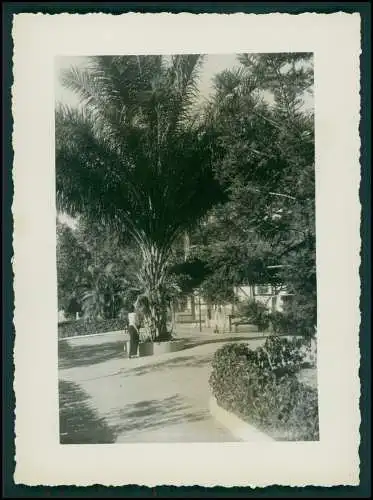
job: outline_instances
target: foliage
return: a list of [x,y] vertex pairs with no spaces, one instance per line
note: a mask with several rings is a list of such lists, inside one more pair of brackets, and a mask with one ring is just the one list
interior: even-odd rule
[[218,305],[224,305],[232,303],[234,300],[234,293],[232,288],[225,278],[226,276],[221,268],[206,278],[200,288],[201,294],[205,299],[208,303]]
[[81,307],[78,299],[79,294],[78,292],[82,269],[84,269],[89,261],[89,253],[80,243],[77,239],[73,230],[67,225],[57,221],[56,229],[57,231],[57,267],[58,289],[58,301],[59,309],[64,309],[67,314],[72,313],[75,317],[75,313],[81,311]]
[[309,338],[315,335],[314,303],[309,304],[306,300],[303,304],[301,300],[305,300],[304,296],[299,293],[295,300],[293,295],[289,300],[285,302],[283,311],[271,311],[265,303],[251,298],[238,304],[237,315],[241,318],[243,318],[258,327],[258,331],[271,330],[274,334],[297,335]]
[[289,341],[275,339],[266,343],[265,347],[252,351],[244,344],[233,344],[225,345],[216,352],[213,360],[212,371],[209,382],[215,397],[219,405],[279,440],[306,441],[319,440],[318,421],[318,399],[316,390],[298,381],[297,374],[304,355],[298,347]]
[[257,301],[253,299],[247,299],[249,300],[240,303],[238,307],[238,314],[242,317],[247,319],[255,325],[257,326],[259,331],[263,331],[269,328],[270,322],[270,313],[266,305],[261,302]]
[[294,334],[301,335],[307,338],[312,338],[315,334],[314,322],[312,319],[314,315],[313,304],[306,304],[302,307],[300,300],[304,297],[300,296],[295,304],[291,302],[285,306],[285,312],[275,311],[269,313],[269,319],[271,326],[273,332],[277,334],[288,334],[292,335]]
[[208,276],[210,272],[205,263],[201,259],[192,257],[182,262],[176,262],[170,267],[170,271],[173,275],[176,282],[177,282],[181,292],[185,294],[192,293],[195,289],[199,287],[203,281]]
[[[312,54],[272,54],[250,55],[244,54],[239,57],[239,67],[218,74],[215,79],[215,94],[207,111],[207,119],[216,137],[213,162],[216,177],[224,188],[228,196],[227,202],[214,207],[209,213],[209,222],[202,230],[200,255],[215,273],[208,278],[225,290],[239,283],[262,283],[283,284],[295,297],[292,308],[294,315],[302,320],[302,330],[312,331],[316,322],[316,294],[314,132],[313,113],[302,106],[305,93],[312,90],[313,77]],[[273,270],[274,265],[283,267]]]
[[[141,326],[144,329],[141,333],[141,338],[143,339],[155,341],[156,340],[170,340],[172,336],[172,317],[171,308],[173,304],[181,294],[181,290],[178,285],[176,278],[172,275],[167,275],[167,276],[162,286],[159,291],[159,296],[155,298],[149,297],[148,293],[142,293],[137,296],[134,306],[136,312]],[[156,310],[156,314],[161,315],[166,311],[165,324],[166,331],[161,339],[153,327],[152,321],[151,306],[152,301],[160,307],[163,307],[163,311]]]
[[[288,373],[296,373],[304,364],[307,359],[308,361],[310,347],[308,342],[303,337],[291,337],[293,338],[279,337],[274,335],[267,338],[262,350],[267,356],[268,365],[264,367],[273,371],[278,374],[280,373],[284,373],[284,369]],[[259,347],[258,353],[262,351]]]
[[[71,293],[69,293],[67,301],[65,303],[65,309],[63,309],[65,313],[64,317],[67,319],[75,319],[77,315],[81,316],[83,311],[82,308],[82,302],[80,298],[78,297],[74,291],[71,291]],[[70,290],[72,289],[69,286]]]
[[[82,99],[78,111],[61,107],[56,111],[56,172],[58,205],[74,214],[83,214],[89,227],[94,223],[105,228],[118,237],[116,248],[126,248],[130,239],[140,251],[134,278],[128,279],[127,270],[121,285],[117,286],[120,264],[110,268],[112,260],[107,258],[93,267],[84,290],[86,312],[97,315],[116,314],[122,299],[129,305],[140,294],[146,295],[149,302],[148,311],[152,336],[167,336],[166,318],[169,299],[198,288],[209,302],[221,304],[234,300],[233,285],[255,283],[283,284],[295,299],[285,307],[283,318],[274,318],[274,322],[281,331],[291,328],[309,334],[316,324],[316,277],[314,183],[314,131],[313,114],[301,107],[305,92],[312,90],[313,77],[312,54],[282,54],[240,55],[238,68],[216,75],[214,97],[198,119],[191,113],[196,95],[198,73],[202,59],[198,56],[93,57],[86,71],[72,69],[63,74],[62,81]],[[192,236],[194,249],[183,269],[174,269],[180,262],[182,247],[180,243],[186,232]],[[104,297],[113,297],[110,307]]]
[[60,305],[67,313],[71,310],[74,317],[76,312],[84,313],[85,318],[90,319],[104,318],[108,319],[117,317],[122,309],[127,310],[134,301],[138,291],[136,287],[136,270],[138,266],[136,255],[132,247],[126,242],[121,242],[118,235],[106,225],[89,223],[81,217],[75,230],[58,222],[57,229],[57,264],[58,286]]
[[162,290],[166,277],[173,242],[192,225],[218,200],[222,199],[222,192],[213,175],[210,163],[211,138],[208,129],[192,117],[191,111],[197,89],[196,85],[201,59],[199,55],[181,55],[168,58],[160,56],[102,56],[90,58],[90,64],[84,71],[73,68],[62,75],[63,84],[81,98],[81,107],[77,109],[59,107],[56,112],[56,177],[58,206],[73,214],[84,214],[89,220],[102,221],[111,226],[119,233],[128,232],[140,251],[141,267],[138,273],[140,288],[149,298],[152,329],[159,337],[166,334],[166,313]]
[[284,260],[287,262],[287,266],[281,269],[279,276],[281,276],[282,281],[286,283],[288,292],[292,294],[291,299],[284,304],[283,318],[285,321],[285,327],[282,331],[287,331],[291,328],[301,334],[310,337],[314,335],[315,329],[317,322],[317,298],[316,275],[316,260],[315,237],[313,236],[307,239],[303,248],[297,248],[297,250],[288,254]]
[[80,336],[124,330],[126,329],[128,323],[127,318],[114,318],[116,319],[102,320],[94,320],[88,321],[84,319],[66,321],[58,324],[58,338],[61,339],[74,336]]

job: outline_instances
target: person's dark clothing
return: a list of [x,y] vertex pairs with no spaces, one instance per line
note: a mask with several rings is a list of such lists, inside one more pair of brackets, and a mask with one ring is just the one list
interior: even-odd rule
[[128,328],[128,332],[130,337],[130,343],[129,356],[133,356],[137,355],[138,348],[139,342],[139,334],[137,329],[132,325],[131,324]]

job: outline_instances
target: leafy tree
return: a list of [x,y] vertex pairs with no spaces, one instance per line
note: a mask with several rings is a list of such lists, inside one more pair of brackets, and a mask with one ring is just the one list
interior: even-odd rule
[[[217,75],[215,81],[215,95],[208,109],[208,117],[217,138],[217,146],[215,150],[214,169],[217,178],[228,194],[228,201],[212,210],[210,221],[204,232],[208,242],[199,251],[215,270],[212,278],[216,290],[225,291],[235,284],[245,282],[284,284],[294,296],[292,305],[287,312],[299,318],[303,317],[302,330],[311,331],[316,321],[316,301],[314,135],[313,113],[306,111],[302,105],[305,92],[311,90],[313,78],[312,58],[310,54],[262,54],[258,55],[241,55],[239,59],[240,65],[234,69]],[[283,266],[274,270],[272,266]]]
[[77,239],[73,229],[57,220],[57,268],[58,290],[58,303],[59,309],[63,309],[66,313],[75,315],[75,313],[81,311],[81,306],[79,298],[79,292],[82,275],[82,271],[87,267],[90,257],[89,252],[81,245]]
[[150,56],[91,57],[89,66],[84,70],[73,68],[62,75],[62,83],[81,98],[81,108],[73,109],[60,106],[56,112],[56,177],[58,205],[71,214],[82,214],[89,220],[107,224],[119,233],[129,233],[141,256],[141,267],[138,273],[138,281],[143,294],[147,296],[152,337],[167,338],[167,303],[165,291],[173,244],[181,234],[198,220],[221,196],[221,190],[213,175],[210,163],[211,138],[208,129],[191,114],[192,106],[196,96],[198,71],[202,60],[197,54],[166,57]]
[[67,312],[72,308],[71,313],[82,312],[87,319],[103,318],[107,319],[117,317],[123,308],[127,312],[135,300],[138,290],[136,286],[136,273],[138,266],[136,255],[130,245],[126,242],[118,243],[118,236],[106,226],[97,224],[90,224],[85,220],[81,218],[76,228],[72,229],[68,226],[59,223],[57,227],[58,237],[57,269],[58,273],[58,287],[60,298],[65,297],[64,308]]
[[108,225],[95,222],[83,218],[80,222],[77,229],[77,237],[87,249],[91,255],[90,265],[84,272],[84,309],[87,316],[92,317],[98,316],[106,318],[116,317],[122,312],[126,313],[131,309],[140,289],[137,278],[137,273],[140,265],[138,253],[130,241],[128,234],[118,232]]

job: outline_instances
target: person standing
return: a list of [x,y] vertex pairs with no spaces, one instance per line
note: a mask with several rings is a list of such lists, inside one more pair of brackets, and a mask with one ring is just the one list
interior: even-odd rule
[[139,324],[137,316],[138,315],[134,312],[128,314],[128,318],[129,322],[128,331],[130,339],[129,354],[129,358],[131,358],[137,355],[140,337],[139,332]]

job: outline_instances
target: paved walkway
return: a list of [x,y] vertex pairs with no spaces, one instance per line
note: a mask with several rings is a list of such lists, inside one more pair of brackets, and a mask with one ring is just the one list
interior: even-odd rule
[[[237,441],[234,437],[211,417],[208,408],[210,393],[208,382],[213,354],[228,338],[219,336],[197,336],[194,342],[195,346],[178,352],[129,360],[123,356],[120,345],[116,343],[92,345],[74,348],[74,360],[61,359],[60,380],[74,383],[90,396],[90,405],[109,427],[115,442],[221,442]],[[253,345],[261,343],[262,339],[252,339],[249,343]],[[242,334],[228,337],[232,341],[234,337],[242,340]],[[78,410],[78,400],[75,406]]]

